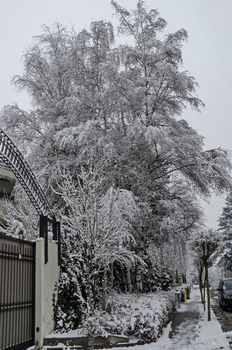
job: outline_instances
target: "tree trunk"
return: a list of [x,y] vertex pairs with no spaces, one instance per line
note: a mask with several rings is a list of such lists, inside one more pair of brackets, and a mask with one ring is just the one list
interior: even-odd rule
[[86,289],[88,310],[90,314],[92,313],[93,309],[93,303],[92,284],[91,278],[92,268],[92,263],[90,254],[88,246],[85,246],[84,248],[84,252],[86,271]]
[[114,284],[114,274],[113,263],[111,263],[110,268],[110,282],[111,290],[113,290]]
[[142,274],[143,274],[142,268],[140,263],[138,263],[136,271],[136,287],[137,291],[142,292],[143,288]]
[[[143,271],[144,269],[140,262],[137,265],[135,279],[136,283],[136,287],[137,291],[142,292],[143,290]],[[142,227],[141,230],[142,230],[140,238],[138,253],[137,253],[139,257],[143,260],[144,260],[145,252],[145,243],[144,239],[145,233],[146,228]]]
[[208,264],[209,263],[205,262],[205,278],[206,282],[207,294],[207,301],[208,317],[208,321],[211,321],[211,314],[210,299],[209,285],[208,272]]
[[126,269],[127,284],[127,289],[129,293],[132,293],[132,287],[131,276],[130,269],[128,266]]
[[108,269],[104,268],[102,280],[102,310],[105,311],[106,311],[107,297],[107,270]]
[[96,290],[96,278],[95,269],[93,269],[92,280],[92,287],[93,285],[92,292],[92,303],[94,311],[96,307],[96,298],[97,300],[96,292],[97,288]]
[[206,309],[205,305],[206,297],[206,292],[205,294],[206,287],[205,289],[206,285],[206,281],[204,278],[203,292],[203,298],[204,312]]
[[90,312],[92,312],[92,295],[91,280],[90,276],[91,272],[91,264],[88,256],[86,253],[86,281],[87,287],[86,285],[87,297],[87,302],[89,309]]
[[201,282],[199,282],[199,287],[201,299],[201,303],[204,304],[203,288],[203,287]]
[[200,270],[199,275],[199,288],[201,297],[201,301],[203,305],[204,303],[203,288],[202,281],[202,270]]
[[103,114],[104,124],[105,134],[107,134],[108,125],[107,124],[107,119],[105,111]]
[[204,299],[205,301],[204,294],[204,289],[203,284],[204,286],[203,282],[202,284],[203,280],[204,264],[201,262],[200,262],[197,268],[198,270],[198,274],[199,288],[201,297],[201,301],[204,306]]

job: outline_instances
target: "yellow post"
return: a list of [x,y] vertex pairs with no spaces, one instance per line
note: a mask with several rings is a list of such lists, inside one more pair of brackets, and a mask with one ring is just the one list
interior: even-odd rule
[[187,288],[185,286],[184,291],[184,302],[186,302],[187,298]]

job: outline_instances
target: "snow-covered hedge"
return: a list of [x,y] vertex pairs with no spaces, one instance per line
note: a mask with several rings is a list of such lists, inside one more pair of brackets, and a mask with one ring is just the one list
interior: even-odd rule
[[161,335],[163,327],[165,327],[169,321],[172,312],[174,308],[174,292],[170,291],[171,292],[161,292],[145,294],[123,294],[125,295],[114,294],[110,299],[107,312],[96,311],[93,317],[90,317],[85,321],[83,327],[87,328],[89,336],[102,336],[110,334],[124,335],[136,337],[140,343],[155,341]]

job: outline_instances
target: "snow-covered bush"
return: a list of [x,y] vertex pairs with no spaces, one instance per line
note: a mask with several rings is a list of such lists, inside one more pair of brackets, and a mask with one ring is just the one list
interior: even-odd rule
[[[63,255],[61,267],[60,279],[57,287],[58,291],[58,299],[56,304],[54,304],[54,315],[55,329],[60,332],[70,331],[79,327],[84,317],[86,307],[86,298],[85,291],[82,287],[85,283],[80,262],[76,257],[71,257],[67,258],[67,253]],[[64,244],[63,248],[65,247],[69,252],[68,246]]]
[[144,292],[153,292],[162,290],[167,291],[169,290],[173,287],[174,283],[174,272],[169,270],[166,266],[161,265],[151,261],[148,256],[144,260],[146,264],[146,268],[143,277]]
[[86,320],[83,325],[91,336],[105,336],[108,334],[112,334],[132,336],[138,338],[140,343],[155,341],[161,335],[163,327],[165,327],[169,321],[174,307],[174,292],[156,292],[158,293],[138,294],[115,294],[111,296],[108,306],[108,312],[95,311],[94,315]]

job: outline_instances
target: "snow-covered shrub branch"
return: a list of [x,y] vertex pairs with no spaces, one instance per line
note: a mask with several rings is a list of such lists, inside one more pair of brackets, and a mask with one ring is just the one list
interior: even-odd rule
[[[116,262],[129,268],[133,267],[138,259],[133,249],[135,242],[132,233],[132,225],[138,210],[136,202],[132,193],[123,189],[115,189],[111,187],[104,194],[102,184],[102,175],[98,169],[91,166],[86,171],[83,167],[78,175],[77,173],[75,183],[73,177],[66,171],[62,173],[58,191],[65,204],[64,213],[61,214],[63,226],[65,231],[65,239],[69,246],[71,256],[83,261],[85,268],[87,296],[90,310],[93,308],[93,297],[94,279],[98,278],[99,274],[109,271],[111,265]],[[106,286],[108,281],[105,281]]]

